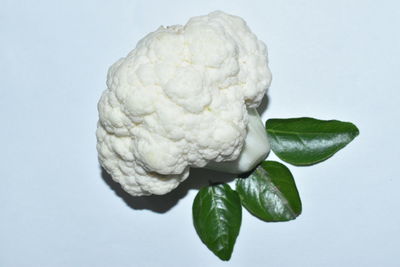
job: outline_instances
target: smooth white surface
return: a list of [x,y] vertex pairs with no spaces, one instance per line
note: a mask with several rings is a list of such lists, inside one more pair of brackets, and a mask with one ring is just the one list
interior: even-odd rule
[[[400,5],[395,1],[201,1],[190,3],[186,1],[4,1],[0,1],[0,120],[1,124],[0,249],[0,266],[248,266],[399,266],[398,252],[400,235],[399,196],[400,181],[398,173],[400,128],[397,113],[399,103],[400,37],[398,30],[400,23]],[[183,183],[179,190],[166,197],[123,201],[101,177],[95,148],[96,104],[105,84],[106,71],[109,65],[132,49],[139,39],[159,26],[185,23],[189,17],[218,9],[242,16],[259,38],[265,41],[269,47],[270,65],[274,77],[269,93],[270,102],[263,117],[283,117],[312,116],[324,119],[333,118],[355,122],[361,133],[355,141],[328,161],[308,168],[290,167],[295,177],[303,202],[303,213],[297,220],[287,223],[268,224],[255,219],[245,211],[241,231],[230,263],[220,262],[198,239],[191,222],[191,204],[197,190],[193,182]],[[196,175],[206,184],[210,173],[195,170]],[[167,212],[154,212],[147,208],[164,211],[171,206]]]

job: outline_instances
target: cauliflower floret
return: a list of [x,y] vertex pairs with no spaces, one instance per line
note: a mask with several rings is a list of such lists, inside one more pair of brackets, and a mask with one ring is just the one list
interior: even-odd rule
[[[225,165],[240,158],[245,158],[238,169],[224,168],[233,172],[240,172],[246,169],[243,163],[249,168],[251,159],[241,156],[241,151],[258,146],[245,141],[251,128],[248,122],[255,117],[252,109],[258,106],[271,82],[271,75],[267,65],[267,51],[264,43],[258,40],[241,18],[218,11],[205,16],[191,18],[185,26],[162,27],[144,37],[130,53],[110,67],[107,79],[107,89],[103,94],[98,104],[99,118],[97,133],[97,147],[100,163],[123,188],[132,195],[165,194],[177,187],[179,183],[188,177],[190,167],[213,167],[220,163]],[[258,157],[266,156],[268,145],[260,145],[261,149]]]

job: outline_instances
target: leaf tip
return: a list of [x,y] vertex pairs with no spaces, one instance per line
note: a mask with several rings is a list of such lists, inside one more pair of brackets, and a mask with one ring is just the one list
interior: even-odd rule
[[223,261],[228,261],[230,260],[232,255],[232,250],[231,252],[225,251],[222,253],[215,253],[216,256]]

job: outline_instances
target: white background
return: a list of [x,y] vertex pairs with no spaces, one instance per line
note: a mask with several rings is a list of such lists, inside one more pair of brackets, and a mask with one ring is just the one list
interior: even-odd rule
[[[399,105],[400,37],[400,5],[395,1],[351,1],[347,0],[267,1],[149,1],[1,1],[0,6],[0,176],[0,267],[37,266],[115,266],[399,266],[400,229],[399,120],[396,114]],[[106,176],[102,177],[97,159],[95,133],[97,117],[96,103],[104,88],[107,69],[117,59],[127,54],[144,35],[162,25],[183,24],[192,16],[205,14],[217,8],[243,17],[256,35],[268,44],[273,81],[268,94],[270,101],[263,118],[309,116],[325,119],[337,119],[354,122],[360,128],[360,135],[351,144],[327,161],[312,167],[290,167],[295,177],[303,202],[303,213],[297,220],[286,223],[265,223],[251,216],[245,210],[241,231],[230,263],[222,262],[203,245],[195,233],[191,218],[191,205],[198,188],[218,174],[200,171],[168,196],[137,199],[128,197]]]

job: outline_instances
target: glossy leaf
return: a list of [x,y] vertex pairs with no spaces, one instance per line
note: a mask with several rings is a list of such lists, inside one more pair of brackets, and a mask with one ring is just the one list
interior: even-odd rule
[[239,195],[226,184],[220,184],[202,188],[198,193],[194,200],[193,207],[193,218],[194,226],[201,240],[216,256],[225,261],[230,259],[237,236],[238,236],[241,224],[242,215],[241,204]]
[[249,212],[263,220],[270,222],[287,221],[295,219],[296,217],[300,215],[302,208],[301,201],[292,175],[288,168],[279,162],[271,161],[264,161],[247,178],[240,178],[236,180],[236,190],[239,194],[243,205]]
[[268,138],[270,142],[272,151],[281,159],[289,163],[296,165],[309,165],[317,163],[330,157],[353,140],[359,133],[357,127],[352,123],[333,120],[326,121],[303,117],[304,118],[280,119],[271,119],[266,122],[266,127]]

